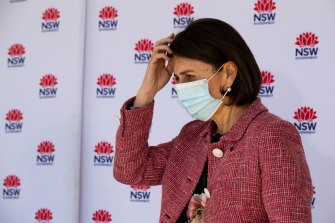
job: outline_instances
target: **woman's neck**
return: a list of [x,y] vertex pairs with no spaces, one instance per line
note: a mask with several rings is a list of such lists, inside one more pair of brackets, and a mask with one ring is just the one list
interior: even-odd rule
[[249,104],[244,105],[240,106],[235,105],[227,106],[222,104],[215,114],[213,115],[211,119],[216,123],[218,129],[218,133],[223,134],[230,130],[232,126],[236,123],[243,114],[247,108]]

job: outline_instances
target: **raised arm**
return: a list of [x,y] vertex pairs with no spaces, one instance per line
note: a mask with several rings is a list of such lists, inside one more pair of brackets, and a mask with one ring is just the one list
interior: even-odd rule
[[116,137],[116,148],[114,160],[114,166],[113,173],[116,180],[122,183],[132,185],[157,185],[161,184],[161,181],[170,152],[173,147],[174,141],[175,140],[155,146],[148,146],[149,131],[151,126],[153,112],[154,102],[146,106],[140,108],[136,108],[132,110],[127,110],[127,106],[133,104],[134,98],[130,98],[121,108],[121,124],[118,129]]
[[[152,147],[148,147],[148,138],[152,120],[154,103],[154,98],[158,91],[162,89],[170,80],[173,70],[173,64],[167,53],[171,54],[173,53],[169,46],[175,34],[171,35],[156,42],[151,58],[148,64],[144,78],[140,88],[135,98],[130,99],[121,107],[121,124],[117,132],[116,139],[116,149],[113,174],[116,180],[126,184],[139,185],[154,185],[161,184],[161,180],[170,152],[173,147],[173,140],[167,143]],[[166,60],[168,63],[166,67]]]

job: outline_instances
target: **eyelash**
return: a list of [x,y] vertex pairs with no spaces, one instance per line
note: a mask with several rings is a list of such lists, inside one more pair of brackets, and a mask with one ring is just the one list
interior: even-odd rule
[[[194,75],[184,75],[188,78],[186,79],[190,79],[194,77]],[[176,75],[175,78],[178,82],[179,80],[179,79]]]

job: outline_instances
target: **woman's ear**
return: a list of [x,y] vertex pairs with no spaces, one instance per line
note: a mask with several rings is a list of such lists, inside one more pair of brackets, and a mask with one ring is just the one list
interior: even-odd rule
[[224,75],[226,80],[224,84],[224,89],[228,89],[227,88],[232,86],[235,79],[237,75],[238,70],[236,65],[233,61],[229,61],[227,62],[226,62],[223,68],[223,70],[226,75]]

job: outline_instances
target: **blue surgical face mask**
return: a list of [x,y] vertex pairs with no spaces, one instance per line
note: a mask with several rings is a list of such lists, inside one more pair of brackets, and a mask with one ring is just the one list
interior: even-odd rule
[[186,109],[187,112],[194,118],[199,120],[206,121],[210,119],[221,105],[223,100],[227,93],[231,91],[229,87],[226,92],[220,100],[212,97],[209,92],[208,83],[219,71],[223,67],[223,63],[220,68],[208,79],[203,79],[195,81],[184,83],[179,84],[175,84],[175,88],[177,92],[179,104]]

